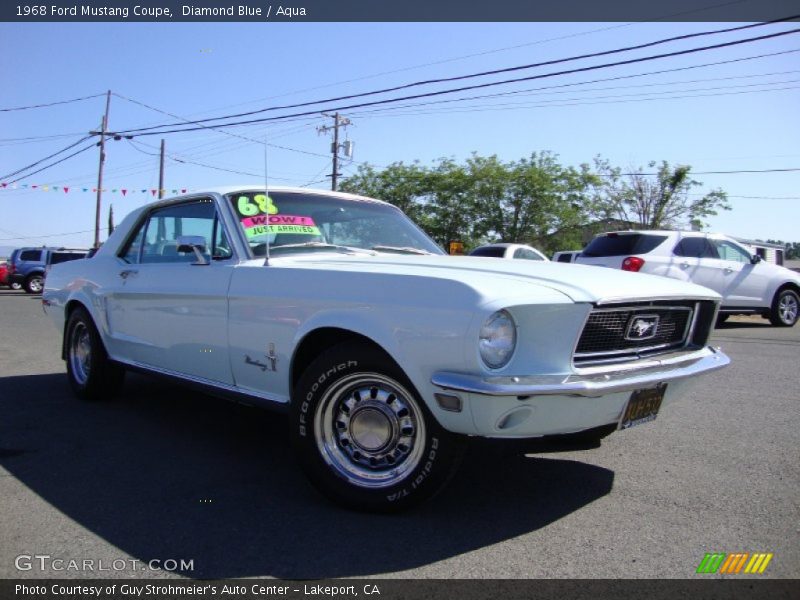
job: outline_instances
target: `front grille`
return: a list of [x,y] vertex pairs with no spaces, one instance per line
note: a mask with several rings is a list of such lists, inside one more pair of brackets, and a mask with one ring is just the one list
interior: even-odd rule
[[654,352],[667,351],[686,345],[695,307],[693,302],[683,305],[637,305],[595,309],[590,314],[576,348],[574,359],[576,363],[589,362],[610,359],[624,359]]

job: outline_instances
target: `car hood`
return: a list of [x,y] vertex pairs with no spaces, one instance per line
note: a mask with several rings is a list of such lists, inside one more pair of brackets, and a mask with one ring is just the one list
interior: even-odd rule
[[[315,253],[270,258],[268,268],[297,268],[347,272],[391,274],[456,281],[472,288],[487,298],[534,294],[544,288],[562,294],[575,302],[609,303],[613,302],[685,298],[719,300],[720,296],[708,288],[663,277],[574,264],[461,256],[434,256],[379,254],[374,255],[360,254],[347,255],[328,253]],[[247,261],[246,266],[264,266],[264,259]]]

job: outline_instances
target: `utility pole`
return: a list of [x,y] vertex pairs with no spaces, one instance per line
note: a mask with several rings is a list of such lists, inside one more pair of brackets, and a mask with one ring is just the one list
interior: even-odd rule
[[[342,174],[338,172],[340,143],[339,142],[339,127],[345,127],[351,124],[350,120],[341,116],[337,112],[333,115],[322,113],[324,116],[335,119],[333,126],[323,126],[318,128],[318,133],[326,133],[332,129],[334,133],[333,141],[331,148],[333,157],[332,161],[331,186],[332,191],[336,191],[338,183],[338,177]],[[350,158],[352,150],[352,144],[346,141],[346,156]]]
[[[105,113],[101,125],[99,146],[100,150],[97,190],[94,247],[99,249],[100,243],[100,219],[102,192],[103,170],[105,159],[105,139],[108,126],[108,121],[110,106],[111,91],[108,89],[107,94]],[[94,134],[99,132],[89,132]]]
[[161,138],[160,153],[160,158],[159,181],[159,188],[158,195],[159,199],[162,199],[164,195],[164,175],[165,153],[165,140]]

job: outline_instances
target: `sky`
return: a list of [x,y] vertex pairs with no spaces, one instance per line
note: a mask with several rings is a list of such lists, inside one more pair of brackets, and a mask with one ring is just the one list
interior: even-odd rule
[[[98,149],[91,149],[12,184],[13,180],[91,144],[91,139],[16,176],[4,177],[76,142],[100,125],[107,89],[112,91],[108,129],[118,131],[360,93],[432,78],[449,77],[599,52],[685,34],[734,27],[739,23],[0,23],[0,110],[99,95],[89,99],[41,108],[0,112],[0,192],[0,248],[43,244],[87,248],[93,243]],[[691,165],[699,194],[718,188],[728,193],[732,209],[708,220],[708,229],[746,238],[800,240],[800,170],[779,172],[774,169],[800,169],[800,33],[719,49],[378,107],[342,110],[352,123],[341,135],[355,144],[353,160],[342,163],[345,177],[365,162],[379,167],[401,161],[429,165],[442,156],[462,161],[472,153],[513,161],[544,150],[557,154],[562,164],[577,166],[600,156],[625,170],[646,169],[650,160]],[[108,143],[101,222],[105,229],[111,204],[117,224],[130,210],[152,200],[158,184],[158,144],[166,140],[166,192],[263,181],[266,139],[269,184],[330,188],[330,135],[317,130],[333,120],[317,113],[300,119],[213,130],[143,136]],[[792,29],[794,22],[673,42],[641,50],[477,79],[416,88],[369,98],[384,98],[588,66],[732,41]],[[418,106],[408,104],[508,92],[505,96]],[[358,101],[322,103],[303,110],[323,110]],[[710,171],[773,171],[769,172],[714,174]]]

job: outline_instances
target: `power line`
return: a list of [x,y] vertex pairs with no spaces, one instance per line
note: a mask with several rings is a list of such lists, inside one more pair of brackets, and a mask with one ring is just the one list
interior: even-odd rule
[[[262,177],[264,173],[251,173],[222,167],[178,157],[179,156],[167,153],[166,156],[176,162],[184,164],[191,164],[211,169],[235,174],[256,177]],[[159,156],[158,154],[150,153],[136,147],[137,143],[132,140],[128,140],[132,147],[139,152],[155,157]],[[270,179],[275,179],[283,181],[294,181],[290,178],[270,176]]]
[[[638,50],[676,41],[760,27],[799,18],[800,14],[763,23],[749,24],[725,29],[701,32],[666,38],[642,44],[598,52],[510,67],[457,76],[425,80],[371,91],[300,103],[276,106],[218,117],[188,121],[187,124],[198,124],[227,119],[238,118],[271,111],[305,107],[330,102],[336,102],[408,89],[421,86],[465,80],[513,72],[603,56]],[[786,32],[695,49],[656,56],[649,59],[672,56],[744,43],[785,34]],[[143,132],[170,126],[176,124],[168,124],[125,130],[125,133]],[[631,64],[627,61],[603,66],[614,66],[618,64]],[[640,62],[638,59],[630,62]],[[793,30],[787,33],[800,31]],[[579,72],[579,70],[569,72]]]
[[[800,171],[800,167],[798,168],[783,168],[773,169],[751,170],[740,170],[718,171],[706,171],[702,172],[698,171],[689,171],[689,175],[727,174],[748,174],[757,173],[780,172],[791,172]],[[659,173],[651,173],[636,172],[632,173],[620,173],[619,176],[655,176]],[[615,176],[608,174],[602,174],[602,176]]]
[[80,144],[91,137],[91,135],[87,135],[70,145],[60,150],[37,161],[19,169],[18,170],[3,176],[0,179],[7,179],[42,163]]
[[[791,90],[799,86],[778,87],[765,89],[753,89],[738,91],[725,91],[703,94],[688,93],[718,90],[730,90],[800,82],[800,80],[790,80],[788,81],[773,82],[681,90],[669,90],[616,95],[596,96],[585,98],[565,98],[517,102],[477,104],[469,105],[463,108],[455,109],[444,107],[428,110],[411,110],[404,112],[395,112],[407,108],[412,109],[436,103],[420,103],[356,113],[360,118],[368,115],[379,116],[400,116],[438,114],[445,111],[449,114],[493,110],[516,110],[524,108],[539,108],[573,106],[587,106],[625,102],[635,102],[708,97]],[[604,88],[599,89],[581,90],[587,92],[600,91]],[[554,93],[567,93],[565,92],[550,92]]]
[[[252,138],[229,132],[222,130],[215,126],[206,126],[199,128],[215,131],[233,137],[248,141],[263,146],[266,142]],[[160,113],[169,115],[182,120],[188,123],[193,123],[193,122],[174,114],[156,108],[139,101],[115,93],[113,94],[123,99],[142,106]],[[326,155],[275,144],[268,144],[267,146],[293,152],[305,154],[320,157],[328,157]]]
[[4,138],[0,139],[0,144],[5,145],[19,145],[65,138],[84,134],[86,132],[80,131],[82,132],[77,132],[57,134],[42,136],[35,136],[16,138]]
[[[589,85],[595,83],[608,82],[693,69],[749,60],[783,54],[800,52],[800,48],[783,52],[756,56],[726,61],[707,63],[680,68],[654,71],[629,75],[606,78],[548,86],[544,86],[491,94],[484,94],[451,99],[436,100],[428,102],[421,102],[383,109],[365,110],[354,112],[359,116],[382,113],[405,108],[462,102],[464,101],[512,96],[538,95],[536,92]],[[794,73],[799,71],[784,71],[771,73],[715,78],[708,78],[700,80],[689,80],[624,86],[624,89],[635,87],[648,87],[672,85],[679,83],[691,83],[762,77],[780,74]],[[582,89],[577,92],[587,92],[621,88],[617,87]],[[568,93],[566,91],[550,93]]]
[[0,112],[5,112],[18,111],[41,108],[54,106],[64,104],[72,103],[99,97],[106,95],[104,94],[96,94],[93,95],[77,98],[41,104],[9,108],[0,108]]
[[[10,238],[0,238],[0,241],[6,241],[22,239],[35,239],[56,237],[70,235],[74,235],[86,233],[94,232],[94,228],[89,230],[57,233],[44,235],[27,236],[23,236]],[[103,231],[107,231],[108,228],[102,228]]]
[[[800,28],[781,32],[708,46],[609,63],[525,77],[461,87],[394,98],[324,109],[328,111],[342,111],[365,107],[389,104],[402,101],[436,96],[515,83],[596,70],[689,54],[727,47],[784,36],[800,32]],[[216,127],[227,127],[274,121],[316,114],[320,111],[307,111],[292,114],[220,124]],[[144,136],[195,131],[205,127],[193,127],[195,128],[171,129],[155,131],[129,130],[123,130],[117,135],[129,135]]]
[[8,183],[12,184],[17,182],[62,163],[71,158],[95,147],[95,144],[91,144],[55,162],[45,166],[35,171],[22,176]]

